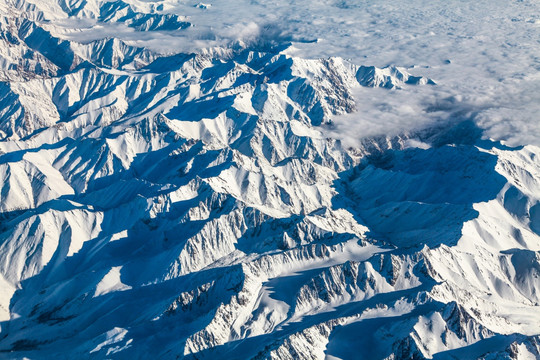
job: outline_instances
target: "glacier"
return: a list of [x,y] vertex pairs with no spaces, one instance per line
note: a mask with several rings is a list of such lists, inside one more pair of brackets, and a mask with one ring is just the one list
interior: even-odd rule
[[[539,5],[533,1],[430,2],[415,0],[405,9],[397,2],[316,1],[312,2],[208,1],[0,0],[0,358],[13,359],[489,359],[540,359],[540,130],[538,118],[538,65]],[[495,24],[480,31],[490,19]]]

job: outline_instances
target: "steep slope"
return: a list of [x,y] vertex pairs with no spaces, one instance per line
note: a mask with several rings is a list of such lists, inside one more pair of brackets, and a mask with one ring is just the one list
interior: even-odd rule
[[191,19],[164,11],[163,3],[135,1],[19,1],[0,1],[3,12],[0,22],[1,60],[0,117],[0,353],[7,358],[69,359],[74,358],[271,358],[276,359],[533,358],[539,355],[540,311],[540,148],[532,145],[513,148],[485,138],[473,118],[455,117],[419,131],[402,131],[400,135],[363,138],[354,149],[326,135],[342,115],[354,113],[362,101],[357,89],[410,92],[438,84],[429,78],[410,74],[406,68],[362,66],[340,58],[308,59],[288,55],[289,44],[239,42],[194,53],[161,53],[114,38],[76,42],[63,32],[62,21],[90,21],[135,32],[188,31]]

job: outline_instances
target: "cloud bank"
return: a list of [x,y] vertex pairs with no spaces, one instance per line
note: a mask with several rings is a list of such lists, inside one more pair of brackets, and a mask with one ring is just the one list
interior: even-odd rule
[[357,108],[356,112],[335,117],[331,125],[323,128],[326,136],[340,139],[346,147],[358,147],[362,139],[375,136],[395,136],[405,132],[412,133],[434,126],[446,126],[470,120],[483,130],[483,137],[504,143],[509,146],[532,145],[540,146],[540,84],[536,82],[524,82],[482,89],[466,86],[452,87],[441,85],[425,87],[407,87],[403,89],[359,88],[354,93]]

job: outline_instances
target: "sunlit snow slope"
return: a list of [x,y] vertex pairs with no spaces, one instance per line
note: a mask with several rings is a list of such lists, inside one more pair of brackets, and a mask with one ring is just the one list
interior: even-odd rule
[[[434,69],[394,61],[382,66],[336,57],[302,57],[299,48],[325,46],[304,37],[285,36],[273,26],[222,26],[223,38],[197,29],[198,12],[234,13],[234,2],[149,1],[59,0],[0,0],[0,359],[540,359],[540,149],[535,141],[517,146],[487,137],[485,130],[502,128],[488,117],[497,110],[487,106],[494,79],[470,85],[485,90],[474,107],[460,101],[449,75],[433,78]],[[499,79],[504,89],[533,88],[539,79],[529,68],[510,79]],[[455,78],[484,79],[463,64]],[[345,2],[316,1],[315,5],[355,10]],[[517,110],[534,102],[534,93],[513,105]],[[511,8],[538,9],[532,2],[522,1]],[[449,19],[466,25],[472,19],[453,15]],[[209,15],[201,15],[201,28],[209,27]],[[490,77],[503,76],[495,69],[485,70]],[[521,93],[506,93],[507,98],[517,100]],[[528,133],[515,139],[529,139],[535,128]],[[531,121],[540,121],[530,110]]]

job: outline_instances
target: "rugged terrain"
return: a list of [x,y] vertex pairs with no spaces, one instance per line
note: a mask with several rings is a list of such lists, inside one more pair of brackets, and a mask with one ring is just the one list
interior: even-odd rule
[[[183,35],[198,20],[166,10],[175,1],[1,0],[0,13],[0,359],[143,358],[186,359],[539,359],[540,355],[540,148],[534,144],[515,146],[487,137],[474,117],[461,113],[424,127],[375,136],[352,133],[359,141],[351,147],[332,134],[342,117],[360,116],[361,91],[412,93],[423,87],[439,87],[438,81],[399,64],[377,67],[335,57],[309,60],[290,53],[291,43],[263,38],[233,41],[196,51],[160,51],[109,35],[100,39],[72,40],[61,25],[71,21],[81,27],[90,18],[93,28],[129,30],[132,37]],[[205,12],[210,4],[197,3],[195,8]]]

